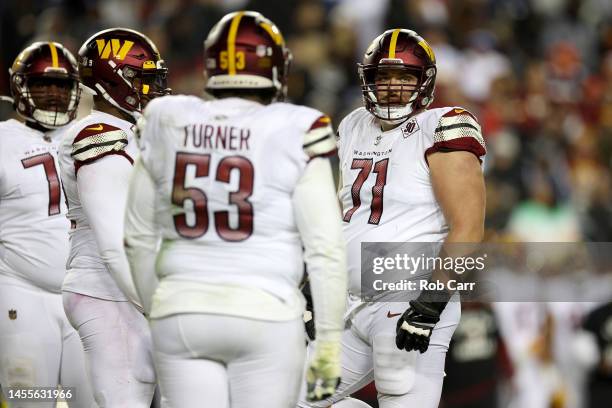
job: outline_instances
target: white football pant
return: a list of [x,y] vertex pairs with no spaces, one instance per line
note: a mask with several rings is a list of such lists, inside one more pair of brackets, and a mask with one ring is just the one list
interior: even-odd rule
[[365,305],[355,313],[349,321],[350,325],[343,333],[341,362],[342,366],[341,383],[335,395],[316,404],[305,401],[305,383],[302,388],[299,407],[308,408],[326,408],[357,391],[374,380],[378,394],[379,408],[398,408],[402,407],[437,408],[440,400],[444,374],[445,357],[451,338],[460,319],[461,310],[459,302],[450,301],[446,307],[433,331],[427,352],[422,354],[417,351],[408,352],[398,349],[395,343],[397,320],[409,306],[408,302],[374,303]]
[[152,347],[150,334],[146,319],[131,303],[104,300],[70,292],[63,292],[64,308],[71,324],[78,331],[85,353],[87,367],[95,399],[100,408],[150,408],[156,381],[151,351]]
[[162,396],[162,407],[173,408],[282,408],[295,407],[301,383],[305,351],[305,337],[302,319],[283,322],[262,321],[230,316],[206,314],[180,314],[150,321],[154,345],[154,355]]
[[[71,403],[70,408],[90,408],[94,406],[93,396],[86,375],[83,351],[79,337],[68,321],[64,313],[61,295],[48,292],[35,287],[28,287],[24,284],[11,284],[11,278],[0,277],[0,383],[4,389],[11,386],[28,387],[56,387],[59,383],[65,387],[74,387],[74,399]],[[27,403],[14,401],[8,403],[8,408],[20,408],[24,407],[47,408],[55,407],[55,403],[48,403],[36,401]]]

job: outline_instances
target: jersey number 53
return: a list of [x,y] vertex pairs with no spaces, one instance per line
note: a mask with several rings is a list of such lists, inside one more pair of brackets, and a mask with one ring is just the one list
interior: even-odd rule
[[[219,237],[225,241],[236,242],[246,240],[253,233],[253,207],[249,199],[253,192],[254,176],[254,169],[250,160],[242,156],[235,155],[224,157],[218,164],[214,180],[224,183],[229,183],[232,170],[237,169],[239,178],[238,190],[229,193],[228,203],[236,206],[238,213],[238,223],[236,228],[231,228],[229,221],[229,211],[216,211],[212,214],[216,231]],[[185,213],[176,214],[173,218],[176,231],[181,236],[188,239],[196,239],[207,233],[209,226],[209,217],[207,205],[207,197],[204,191],[198,188],[185,186],[185,181],[187,166],[195,166],[195,178],[209,177],[210,161],[210,154],[201,154],[180,152],[176,154],[172,196],[171,199],[173,204],[182,207],[188,199],[192,202],[195,219],[192,226],[187,223],[187,217]]]

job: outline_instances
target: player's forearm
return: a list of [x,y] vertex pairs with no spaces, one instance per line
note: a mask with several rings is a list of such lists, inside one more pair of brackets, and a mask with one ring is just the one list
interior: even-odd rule
[[484,220],[474,220],[473,222],[464,224],[457,226],[451,228],[447,237],[444,243],[477,243],[482,242],[484,235]]
[[155,268],[157,249],[159,238],[155,222],[155,193],[154,184],[140,160],[138,160],[133,171],[128,194],[125,218],[125,249],[129,262],[133,280],[143,305],[145,312],[149,313],[151,308],[151,298],[158,284]]
[[149,250],[137,247],[133,248],[126,244],[126,252],[132,273],[132,278],[145,313],[149,314],[151,309],[152,296],[156,289],[159,282],[155,273],[148,273],[155,270],[156,254],[156,250]]
[[330,165],[327,159],[317,158],[310,162],[303,177],[295,189],[293,198],[297,225],[305,248],[305,259],[310,278],[311,289],[315,312],[315,323],[318,340],[339,340],[343,327],[343,318],[347,286],[346,263],[346,254],[340,219],[340,211],[335,195]]

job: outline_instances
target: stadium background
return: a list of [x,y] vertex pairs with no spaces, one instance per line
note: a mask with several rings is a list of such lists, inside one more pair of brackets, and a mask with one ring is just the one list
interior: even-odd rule
[[[413,28],[431,43],[439,63],[434,107],[450,105],[465,106],[479,118],[488,147],[485,171],[487,182],[487,239],[529,241],[612,241],[612,188],[610,168],[612,164],[612,3],[608,0],[293,0],[289,1],[251,0],[3,0],[0,5],[0,94],[8,95],[8,67],[21,48],[35,40],[58,40],[75,53],[82,42],[93,33],[104,28],[119,26],[139,29],[154,39],[169,67],[169,81],[174,93],[202,94],[202,43],[210,28],[226,12],[244,8],[260,11],[280,27],[294,55],[288,92],[292,102],[312,106],[330,114],[337,125],[344,115],[362,103],[355,65],[370,41],[384,29],[398,27]],[[604,405],[594,405],[593,375],[570,362],[557,358],[560,350],[574,350],[572,340],[594,304],[558,304],[548,305],[541,303],[507,306],[505,311],[492,313],[488,305],[472,305],[465,309],[462,324],[480,328],[481,339],[459,326],[456,342],[494,342],[489,353],[476,352],[472,355],[449,359],[442,407],[609,407],[610,398]],[[601,360],[596,377],[612,390],[612,356]],[[10,105],[1,103],[0,120],[12,116]],[[515,326],[498,321],[505,315],[517,316]],[[363,399],[373,400],[373,387],[363,392]],[[529,359],[526,375],[524,369],[519,355]],[[503,326],[521,331],[519,339]],[[90,101],[85,100],[81,111],[87,111]]]

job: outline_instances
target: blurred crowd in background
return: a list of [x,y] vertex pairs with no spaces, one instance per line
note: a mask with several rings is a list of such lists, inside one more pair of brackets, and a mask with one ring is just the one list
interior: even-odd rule
[[[259,10],[279,26],[294,56],[289,83],[290,101],[311,106],[331,114],[336,124],[350,111],[362,104],[356,66],[371,40],[386,29],[401,27],[416,30],[430,43],[437,56],[438,72],[434,107],[461,105],[478,116],[489,149],[484,167],[487,180],[487,236],[491,239],[525,241],[612,241],[612,2],[608,0],[151,0],[5,0],[0,3],[0,94],[9,94],[7,69],[20,50],[33,40],[54,40],[62,43],[75,53],[86,37],[103,28],[121,26],[138,29],[154,39],[169,67],[169,81],[174,93],[203,94],[203,41],[213,24],[227,12],[239,9]],[[498,361],[504,356],[503,347],[491,346],[500,337],[496,324],[488,324],[487,307],[475,311],[480,317],[481,346],[493,351],[489,364],[475,368],[491,381],[451,400],[446,390],[446,407],[493,407],[492,401],[473,402],[495,388],[497,376],[513,373],[512,365]],[[516,321],[517,330],[534,330],[526,348],[534,348],[534,360],[550,361],[552,357],[542,342],[542,330],[554,331],[548,319],[555,314],[539,305],[526,312],[520,307],[508,313],[526,317],[531,325]],[[517,408],[579,407],[587,403],[571,397],[571,387],[560,382],[545,393],[541,403],[514,402]],[[521,377],[525,386],[542,387],[534,378],[548,377],[532,367]],[[586,310],[566,312],[566,316],[578,316],[572,325],[584,328]],[[605,367],[604,384],[612,389],[612,362]],[[0,119],[11,116],[10,104],[1,104]],[[456,342],[475,336],[459,328]],[[474,319],[464,318],[461,323],[477,326]],[[455,383],[456,389],[465,391],[468,385]],[[462,374],[447,377],[468,381]],[[607,341],[612,343],[612,319]],[[508,361],[519,359],[510,352]],[[612,361],[612,350],[608,350],[608,361]],[[509,317],[510,329],[515,317]]]

